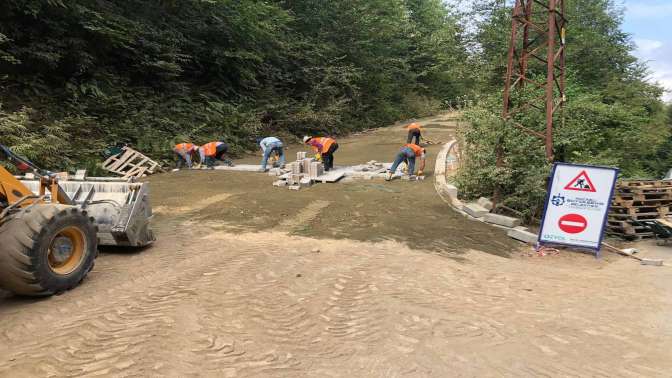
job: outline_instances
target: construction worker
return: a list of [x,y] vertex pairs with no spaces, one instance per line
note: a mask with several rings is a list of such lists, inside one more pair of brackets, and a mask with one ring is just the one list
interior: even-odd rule
[[388,172],[386,179],[387,181],[391,180],[398,167],[402,162],[406,161],[408,165],[408,175],[412,176],[415,169],[416,158],[420,157],[420,166],[417,175],[422,177],[425,166],[426,154],[426,149],[415,144],[410,144],[410,143],[403,146],[399,152],[392,166]]
[[279,159],[278,163],[280,168],[284,167],[285,161],[285,157],[283,149],[283,144],[281,140],[275,137],[267,137],[265,138],[259,138],[258,142],[262,150],[263,154],[261,165],[262,170],[266,172],[267,163],[272,154],[275,153]]
[[324,170],[325,172],[333,169],[334,165],[334,159],[333,155],[335,151],[337,151],[339,146],[333,138],[325,137],[317,137],[305,136],[303,140],[305,144],[311,146],[315,152],[319,155],[324,165]]
[[213,169],[215,164],[216,160],[220,160],[224,161],[227,165],[232,166],[234,165],[230,160],[225,158],[225,155],[228,150],[228,146],[225,142],[221,141],[217,141],[215,142],[210,142],[203,145],[198,150],[200,155],[201,163],[205,163],[208,168]]
[[415,137],[415,143],[413,144],[419,145],[422,134],[422,130],[420,125],[416,123],[412,123],[405,127],[408,131],[407,143],[410,144]]
[[190,143],[180,143],[175,145],[173,150],[176,158],[176,170],[182,169],[182,166],[186,164],[187,167],[191,169],[192,165],[193,159],[196,155],[199,147],[197,145]]

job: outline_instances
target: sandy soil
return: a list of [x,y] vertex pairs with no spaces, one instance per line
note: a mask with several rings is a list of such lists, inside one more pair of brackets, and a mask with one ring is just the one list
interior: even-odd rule
[[[78,289],[52,298],[36,300],[0,294],[0,376],[214,376],[302,376],[385,377],[408,376],[670,376],[672,340],[672,270],[668,267],[644,267],[629,259],[609,255],[601,260],[574,253],[534,258],[500,231],[454,214],[433,191],[432,182],[370,181],[320,185],[298,192],[271,187],[271,176],[226,172],[181,172],[151,177],[158,242],[143,251],[104,250],[88,279]],[[404,130],[399,125],[342,140],[336,164],[391,160],[405,137]],[[430,138],[447,141],[454,124],[441,118],[425,120]]]

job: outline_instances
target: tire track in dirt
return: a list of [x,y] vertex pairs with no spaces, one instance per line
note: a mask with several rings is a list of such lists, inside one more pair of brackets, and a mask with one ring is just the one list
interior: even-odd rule
[[309,224],[310,222],[318,217],[321,211],[328,207],[331,203],[331,201],[317,200],[318,201],[313,201],[295,215],[282,221],[275,227],[274,231],[285,232],[290,233],[297,230],[300,226]]
[[179,214],[184,217],[188,217],[191,213],[195,213],[204,209],[208,207],[228,200],[234,195],[230,193],[223,193],[221,194],[215,195],[204,199],[195,203],[195,204],[188,206],[158,206],[154,207],[153,212],[158,215],[174,215]]
[[[224,268],[232,269],[251,261],[251,248],[236,255],[203,256],[199,259],[194,259],[190,267],[161,282],[157,282],[147,287],[139,287],[122,301],[109,303],[72,320],[61,323],[41,339],[45,342],[31,343],[17,347],[13,357],[0,361],[0,373],[13,370],[15,367],[12,361],[26,355],[39,358],[42,362],[40,368],[44,374],[51,375],[83,376],[98,373],[105,374],[122,372],[132,366],[136,369],[147,369],[162,368],[162,366],[137,366],[139,362],[133,359],[142,346],[143,353],[148,353],[144,346],[153,338],[165,336],[175,321],[169,314],[177,305],[197,294],[191,286],[196,282],[201,286],[209,286],[212,277]],[[116,353],[107,352],[111,347]],[[59,340],[52,343],[48,340]]]
[[371,255],[366,253],[358,255],[359,263],[343,272],[338,273],[335,280],[332,280],[331,291],[320,316],[324,323],[323,338],[331,338],[340,339],[344,342],[366,344],[375,342],[385,338],[385,332],[380,327],[380,320],[385,314],[378,304],[377,296],[378,294],[371,276],[372,272]]
[[[288,277],[293,277],[300,259],[287,262],[285,258],[274,253],[276,244],[265,242],[257,244],[258,252],[264,255],[264,269],[259,269],[259,261],[255,261],[254,269],[246,272],[242,270],[240,276],[235,278],[240,284],[235,292],[224,293],[224,307],[233,304],[235,309],[227,308],[225,314],[220,314],[229,318],[230,327],[217,326],[217,322],[201,323],[204,328],[199,347],[193,350],[196,355],[208,357],[197,359],[204,370],[214,373],[224,370],[230,375],[289,374],[298,372],[302,364],[294,356],[295,351],[307,342],[305,336],[316,325],[310,321],[308,313],[296,299],[288,295],[286,285],[282,282]],[[220,303],[221,293],[210,290],[211,299],[205,307],[208,313],[213,313],[223,307],[214,303]],[[234,333],[229,331],[237,324],[242,329],[257,331]],[[221,283],[231,282],[231,278],[220,275]],[[217,235],[213,235],[207,240],[217,240]],[[242,313],[246,314],[244,318],[239,317]]]
[[[196,259],[209,251],[201,249],[187,252],[188,246],[187,238],[197,238],[198,233],[192,227],[181,225],[183,232],[179,237],[174,236],[160,239],[154,247],[140,251],[136,254],[106,255],[99,261],[87,280],[74,291],[38,302],[18,299],[19,305],[0,314],[8,322],[14,322],[23,326],[4,330],[0,335],[0,341],[11,343],[15,340],[29,339],[31,334],[51,328],[51,322],[59,316],[54,314],[54,307],[61,315],[72,314],[80,314],[99,303],[102,294],[110,298],[125,297],[139,287],[161,282],[174,271],[193,263],[187,260]],[[68,301],[71,295],[81,299]],[[161,249],[169,253],[154,253]],[[31,311],[25,311],[28,307]]]

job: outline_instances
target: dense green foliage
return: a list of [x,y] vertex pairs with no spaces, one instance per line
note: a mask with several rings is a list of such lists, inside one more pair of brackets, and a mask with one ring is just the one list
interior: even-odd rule
[[[670,121],[666,118],[664,106],[660,100],[661,88],[645,82],[646,70],[631,54],[633,47],[628,36],[620,30],[621,19],[620,10],[612,0],[587,1],[571,0],[566,2],[570,23],[567,37],[568,101],[562,114],[558,114],[554,136],[555,158],[559,161],[594,164],[620,167],[623,177],[640,178],[661,177],[667,169],[672,168]],[[465,165],[457,179],[463,193],[471,197],[492,195],[496,186],[501,189],[505,204],[533,217],[540,213],[546,188],[545,184],[551,165],[546,161],[543,141],[501,121],[502,102],[500,94],[511,20],[511,9],[492,5],[482,0],[480,10],[484,20],[474,35],[483,51],[473,56],[475,64],[483,68],[477,106],[466,112],[466,116],[471,122],[462,134],[466,155]],[[543,131],[545,123],[543,112],[531,111],[514,116],[515,120],[531,129]],[[498,139],[502,141],[505,156],[504,167],[496,168],[495,146]],[[531,67],[532,72],[544,73],[542,64]]]
[[[223,138],[239,150],[250,145],[251,136],[267,133],[298,135],[309,132],[337,134],[434,112],[442,101],[450,100],[464,93],[467,77],[460,62],[466,57],[457,22],[439,0],[294,0],[272,1],[250,0],[7,0],[0,3],[0,102],[13,120],[3,121],[0,139],[45,164],[67,167],[69,159],[80,162],[93,157],[106,144],[127,140],[154,156],[166,155],[172,142],[189,138],[198,143]],[[45,138],[67,158],[57,162],[46,153]]]

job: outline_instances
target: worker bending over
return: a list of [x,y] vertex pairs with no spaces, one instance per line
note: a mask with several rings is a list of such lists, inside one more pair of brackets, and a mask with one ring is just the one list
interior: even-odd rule
[[408,132],[407,142],[408,144],[412,143],[413,139],[415,139],[415,143],[414,144],[418,145],[420,144],[420,140],[422,136],[422,130],[420,125],[416,123],[412,123],[405,128],[409,131]]
[[262,150],[263,154],[261,165],[262,170],[266,172],[267,163],[272,154],[275,153],[279,160],[278,164],[281,169],[285,163],[285,157],[283,149],[283,144],[281,140],[275,137],[268,137],[257,140]]
[[186,164],[187,167],[191,169],[192,167],[193,159],[196,155],[199,148],[197,145],[190,143],[180,143],[175,145],[173,150],[176,158],[176,169],[178,170],[182,168],[182,166]]
[[322,162],[323,160],[324,168],[325,172],[333,169],[334,165],[334,152],[337,151],[339,146],[333,138],[325,137],[315,137],[305,136],[303,140],[305,144],[311,146],[316,153],[320,155]]
[[233,163],[229,160],[225,158],[225,154],[226,154],[228,150],[228,146],[225,142],[221,141],[217,141],[204,144],[204,145],[199,148],[199,152],[201,163],[205,163],[208,168],[214,169],[214,167],[216,160],[220,160],[224,162],[229,166],[233,166]]
[[426,150],[418,145],[409,143],[403,146],[399,152],[386,178],[387,181],[391,180],[398,167],[402,162],[406,161],[408,165],[408,175],[411,176],[414,174],[416,158],[420,157],[420,166],[417,175],[419,176],[423,175],[424,167],[425,169]]

